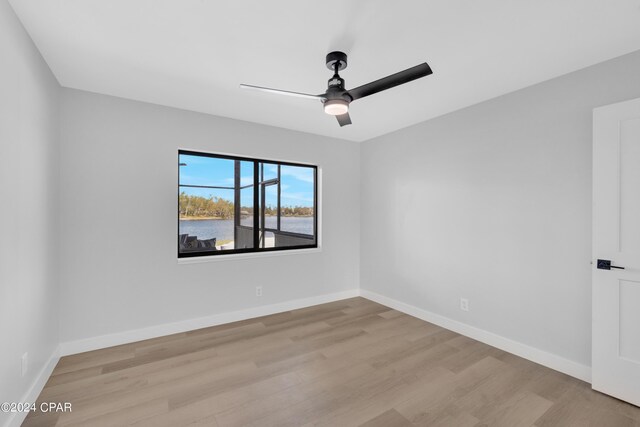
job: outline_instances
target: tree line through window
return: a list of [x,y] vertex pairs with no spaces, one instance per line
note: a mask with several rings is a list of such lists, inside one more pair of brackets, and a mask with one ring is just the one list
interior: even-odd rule
[[317,247],[317,166],[305,165],[180,150],[179,154],[178,237],[178,257],[185,257]]

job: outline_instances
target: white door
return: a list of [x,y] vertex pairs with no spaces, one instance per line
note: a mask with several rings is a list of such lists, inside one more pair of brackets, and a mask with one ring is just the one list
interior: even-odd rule
[[[593,239],[592,302],[593,318],[592,341],[592,385],[594,389],[640,406],[640,99],[594,109],[593,173]],[[611,262],[611,269],[607,269],[607,261]]]

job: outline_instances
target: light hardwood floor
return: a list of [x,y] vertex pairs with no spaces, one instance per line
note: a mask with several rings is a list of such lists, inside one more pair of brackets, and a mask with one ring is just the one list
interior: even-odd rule
[[384,427],[421,425],[436,426],[640,426],[640,408],[592,391],[586,383],[362,298],[356,298],[259,318],[169,336],[61,358],[37,402],[72,402],[72,413],[30,413],[23,425],[28,426],[251,426],[351,426]]

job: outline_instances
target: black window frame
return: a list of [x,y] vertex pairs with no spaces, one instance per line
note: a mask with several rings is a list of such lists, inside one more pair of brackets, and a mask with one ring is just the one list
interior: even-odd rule
[[[178,149],[178,170],[180,166],[180,155],[187,155],[230,160],[253,163],[253,206],[253,248],[248,248],[224,250],[217,250],[190,252],[180,252],[179,240],[180,234],[180,210],[179,199],[181,188],[189,185],[180,183],[180,170],[178,172],[177,236],[177,252],[178,258],[190,258],[252,253],[265,253],[291,250],[310,249],[318,248],[318,166],[309,164],[291,162],[223,154],[211,153]],[[314,199],[313,203],[314,215],[314,223],[313,228],[314,244],[302,245],[265,248],[259,247],[259,234],[261,230],[259,225],[260,191],[261,186],[259,172],[261,163],[281,166],[305,167],[313,169],[314,179]],[[278,204],[278,229],[280,225],[280,205]],[[278,193],[280,193],[280,185],[278,185]],[[280,202],[280,197],[278,197],[278,203]]]

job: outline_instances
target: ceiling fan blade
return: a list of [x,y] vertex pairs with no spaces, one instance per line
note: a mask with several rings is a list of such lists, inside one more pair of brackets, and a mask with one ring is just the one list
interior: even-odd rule
[[337,119],[341,127],[352,124],[349,113],[348,112],[341,115],[337,115],[335,116]]
[[426,62],[405,70],[377,80],[347,91],[353,100],[365,97],[394,87],[414,80],[432,74],[432,70]]
[[314,95],[282,90],[257,86],[252,85],[240,84],[240,88],[245,89],[249,89],[261,91],[271,93],[291,96],[310,99],[322,100],[326,99],[324,95]]

